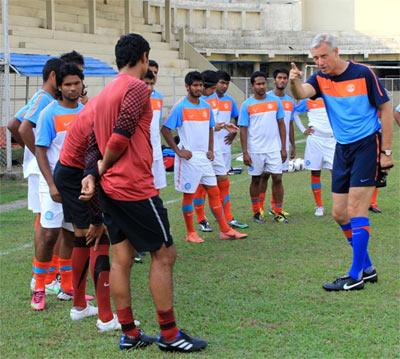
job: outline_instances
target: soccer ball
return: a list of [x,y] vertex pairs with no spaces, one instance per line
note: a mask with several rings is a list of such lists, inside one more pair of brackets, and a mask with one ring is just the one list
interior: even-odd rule
[[288,168],[288,172],[293,172],[295,171],[294,162],[293,160],[289,160]]
[[296,171],[302,171],[304,168],[304,160],[300,158],[296,158],[298,159],[294,160],[294,167]]

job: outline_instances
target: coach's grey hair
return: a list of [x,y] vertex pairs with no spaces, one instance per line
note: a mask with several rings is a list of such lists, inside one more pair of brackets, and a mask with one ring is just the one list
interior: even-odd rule
[[311,43],[311,49],[316,48],[318,48],[322,43],[326,43],[329,47],[334,48],[338,47],[337,46],[337,42],[336,37],[330,34],[326,33],[319,33],[321,34],[317,34],[313,39]]

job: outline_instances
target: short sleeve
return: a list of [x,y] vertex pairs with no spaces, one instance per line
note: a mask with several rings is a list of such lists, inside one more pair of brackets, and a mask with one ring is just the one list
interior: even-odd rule
[[172,130],[182,126],[182,107],[181,102],[180,102],[173,107],[171,111],[167,117],[165,123],[164,121],[164,126]]
[[238,126],[248,127],[249,125],[249,120],[248,107],[246,103],[243,103],[241,107],[239,117]]
[[313,74],[312,74],[310,78],[305,82],[309,84],[314,88],[315,92],[316,90],[316,95],[312,98],[321,97],[321,93],[319,85],[317,79],[318,72],[317,72]]
[[232,97],[231,102],[232,100],[232,105],[231,118],[235,118],[239,116],[239,113],[237,105],[235,100]]
[[400,103],[395,109],[396,112],[400,112]]
[[42,111],[48,104],[52,102],[49,98],[49,97],[44,94],[40,94],[36,100],[31,105],[27,111],[24,117],[24,120],[28,120],[36,126],[38,122],[40,115]]
[[26,104],[17,111],[14,116],[19,122],[22,122],[24,120],[24,116],[29,106],[27,105],[29,104]]
[[307,103],[307,99],[303,99],[296,104],[298,105],[295,105],[294,112],[301,113],[303,113],[308,112]]
[[283,120],[285,116],[285,112],[281,101],[279,98],[277,101],[278,108],[276,116],[277,120]]
[[214,114],[210,106],[209,110],[210,114],[210,123],[209,127],[212,128],[216,127],[215,126],[215,121]]
[[54,126],[53,111],[44,110],[41,114],[37,124],[36,137],[35,144],[36,146],[49,147],[56,136],[55,128]]
[[365,76],[367,84],[369,102],[375,107],[377,108],[384,103],[389,101],[389,98],[385,89],[378,78],[373,71],[373,70],[366,66],[366,76]]

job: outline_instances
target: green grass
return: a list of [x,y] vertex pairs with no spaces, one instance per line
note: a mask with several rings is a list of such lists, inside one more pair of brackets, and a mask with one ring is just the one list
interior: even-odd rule
[[[378,200],[383,210],[383,215],[371,215],[372,236],[370,242],[370,253],[379,274],[379,283],[367,285],[364,291],[344,293],[328,293],[321,290],[322,283],[346,272],[351,260],[350,248],[331,217],[315,218],[313,214],[314,205],[309,185],[309,172],[285,174],[285,209],[291,213],[289,225],[274,224],[271,219],[263,226],[252,224],[248,194],[249,179],[246,174],[231,177],[234,214],[240,220],[249,222],[249,240],[224,242],[217,239],[217,232],[204,235],[206,242],[202,246],[184,243],[184,226],[180,208],[180,201],[170,202],[181,198],[170,185],[161,195],[168,206],[173,236],[178,250],[178,258],[175,270],[175,306],[179,325],[194,334],[209,339],[209,347],[201,354],[184,356],[211,358],[398,358],[400,353],[399,338],[399,297],[399,180],[400,170],[399,131],[396,130],[395,153],[396,165],[388,178],[388,187],[380,191]],[[101,335],[96,332],[94,318],[75,323],[69,320],[69,304],[61,303],[50,297],[45,312],[33,313],[29,308],[30,296],[29,287],[32,249],[29,245],[32,235],[33,215],[24,209],[1,214],[0,261],[1,321],[0,352],[3,358],[91,358],[109,358],[117,356],[118,333]],[[148,333],[155,334],[158,330],[147,284],[149,258],[145,256],[145,263],[133,266],[132,273],[133,304],[136,316]],[[120,355],[138,358],[164,358],[175,357],[162,353],[154,346],[144,350]],[[331,205],[329,190],[330,181],[328,172],[323,172],[323,196],[327,210]],[[167,178],[171,184],[172,175]]]
[[8,179],[2,178],[0,181],[0,204],[2,204],[26,198],[28,186],[26,181],[22,179]]

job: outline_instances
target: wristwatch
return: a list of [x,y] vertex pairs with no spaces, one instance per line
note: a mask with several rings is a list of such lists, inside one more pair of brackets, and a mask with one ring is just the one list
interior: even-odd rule
[[391,149],[387,149],[385,150],[381,150],[381,153],[385,154],[386,156],[390,156],[392,155],[392,151]]

